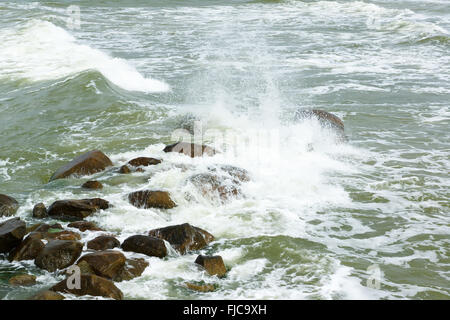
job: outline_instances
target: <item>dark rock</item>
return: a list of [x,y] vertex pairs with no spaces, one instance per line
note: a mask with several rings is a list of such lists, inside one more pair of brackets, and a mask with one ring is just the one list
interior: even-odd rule
[[[80,273],[83,274],[95,274],[95,271],[91,268],[90,264],[86,261],[80,261],[76,264],[80,269]],[[70,275],[69,273],[68,276]]]
[[212,284],[195,284],[187,282],[185,284],[187,287],[188,288],[195,291],[204,292],[210,292],[215,291],[215,286]]
[[46,291],[42,291],[33,296],[27,299],[30,300],[64,300],[65,298],[64,296],[56,292],[48,290],[44,290]]
[[28,286],[36,284],[36,276],[32,275],[17,275],[19,276],[15,276],[9,279],[9,284],[15,286]]
[[82,188],[89,189],[102,189],[103,187],[103,185],[98,181],[86,181],[82,186]]
[[221,256],[209,256],[199,255],[195,261],[195,263],[200,265],[201,266],[211,275],[216,275],[220,277],[224,276],[225,275],[227,271],[222,258]]
[[68,227],[73,228],[79,229],[82,232],[89,230],[90,231],[104,231],[104,230],[98,227],[95,223],[87,221],[76,221],[69,224],[68,223]]
[[82,251],[83,245],[82,243],[76,241],[64,240],[54,240],[50,241],[38,255],[35,260],[35,264],[40,268],[51,272],[55,271],[59,269],[63,269],[75,263],[75,262],[80,256]]
[[165,152],[173,152],[182,153],[193,158],[196,157],[200,157],[204,155],[212,156],[216,154],[217,152],[212,148],[208,146],[204,145],[200,145],[192,143],[182,142],[178,142],[170,145],[168,145],[162,150]]
[[120,167],[119,172],[119,173],[123,174],[127,174],[131,173],[131,169],[126,165],[124,165]]
[[98,150],[93,150],[77,157],[70,162],[65,165],[61,167],[54,173],[50,179],[50,181],[57,179],[64,178],[74,174],[79,176],[84,175],[88,175],[96,173],[104,170],[108,167],[113,165],[111,161],[105,154]]
[[0,194],[0,217],[5,216],[10,216],[14,215],[17,211],[19,207],[19,205],[17,201],[13,198],[9,196],[2,194]]
[[26,226],[25,222],[21,221],[20,218],[13,218],[0,223],[0,253],[7,253],[20,244],[23,238],[26,233]]
[[167,255],[167,249],[165,245],[163,240],[153,237],[141,235],[135,235],[128,238],[122,243],[121,248],[125,251],[130,251],[144,254],[149,256],[153,256],[162,258]]
[[205,247],[206,245],[214,240],[214,236],[204,230],[197,227],[192,226],[186,222],[185,224],[170,226],[149,231],[149,236],[150,236],[168,241],[174,249],[183,254],[190,250],[199,250]]
[[221,201],[226,201],[233,197],[237,197],[242,195],[239,181],[228,177],[210,173],[199,173],[201,174],[196,174],[188,178],[188,181],[192,183],[197,189],[201,191],[202,195],[206,197],[212,197],[215,195],[219,196]]
[[141,166],[145,166],[156,165],[161,163],[161,160],[153,158],[145,157],[139,157],[129,161],[128,164],[135,167]]
[[51,224],[52,225],[47,224],[43,223],[45,224],[41,224],[33,231],[36,232],[42,233],[46,233],[49,231],[57,229],[63,230],[63,228],[61,224],[57,223]]
[[47,209],[45,205],[43,203],[39,203],[35,205],[33,209],[32,215],[34,218],[38,218],[40,219],[48,217]]
[[322,110],[314,109],[298,109],[294,114],[294,120],[298,121],[299,120],[309,119],[313,118],[318,120],[322,127],[329,128],[335,130],[341,137],[345,137],[344,130],[344,124],[341,119],[334,115],[328,112]]
[[50,225],[46,224],[42,224],[29,235],[38,239],[55,240],[80,240],[81,238],[79,234],[75,232],[67,230],[64,230],[60,224],[56,223],[57,224]]
[[114,299],[119,300],[123,299],[123,293],[115,286],[113,282],[109,280],[99,276],[93,275],[81,274],[80,284],[80,289],[69,289],[67,279],[60,282],[52,287],[50,290],[57,292],[69,293],[80,296],[88,295],[95,296],[100,296]]
[[123,281],[127,281],[140,276],[149,265],[149,263],[144,260],[145,259],[139,258],[137,259],[127,259],[125,265],[117,276],[113,278],[114,281],[119,282]]
[[96,275],[110,279],[117,277],[120,273],[125,265],[126,259],[124,255],[120,251],[106,250],[93,253],[86,254],[80,258],[79,263],[83,261],[87,262],[92,269]]
[[24,239],[20,244],[20,245],[13,249],[10,253],[8,258],[10,262],[11,261],[34,260],[40,252],[46,245],[37,237],[31,235]]
[[120,241],[115,238],[116,237],[103,235],[95,238],[87,243],[87,248],[90,249],[100,251],[110,249],[112,249],[116,247],[120,247]]
[[164,191],[154,191],[144,190],[142,191],[137,191],[132,193],[128,195],[129,202],[133,205],[139,208],[143,207],[144,208],[158,208],[167,209],[174,208],[176,205],[172,200],[169,193]]
[[38,223],[27,227],[26,230],[26,234],[28,234],[35,231],[38,227],[39,227],[44,223]]
[[105,200],[98,198],[92,198],[94,199],[70,200],[60,200],[55,202],[49,207],[48,212],[49,216],[55,217],[59,217],[65,219],[69,219],[73,218],[82,219],[101,209],[106,209],[110,207],[109,202]]

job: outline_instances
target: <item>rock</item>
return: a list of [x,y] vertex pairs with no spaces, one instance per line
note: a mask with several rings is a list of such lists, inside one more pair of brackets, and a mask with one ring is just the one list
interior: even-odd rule
[[46,291],[42,291],[33,296],[27,299],[30,300],[64,300],[65,298],[64,296],[56,292],[48,290],[44,290]]
[[80,240],[81,238],[79,234],[75,232],[63,229],[63,227],[59,224],[47,225],[49,224],[42,224],[29,235],[39,239],[54,240]]
[[2,194],[0,194],[0,217],[5,216],[10,216],[14,215],[17,211],[19,207],[19,205],[17,201],[13,198],[9,196]]
[[182,153],[193,158],[196,157],[200,157],[206,154],[206,155],[211,156],[215,155],[217,152],[212,148],[208,146],[191,143],[183,142],[178,142],[170,145],[168,145],[162,150],[165,152],[173,152]]
[[155,208],[170,209],[175,207],[176,205],[172,200],[169,193],[164,191],[154,191],[144,190],[142,191],[137,191],[129,194],[128,197],[130,203],[135,206],[139,208],[143,207],[144,208]]
[[149,263],[145,261],[145,260],[141,258],[136,258],[138,259],[127,259],[125,265],[117,276],[113,278],[114,281],[119,282],[123,281],[127,281],[140,276],[149,265]]
[[149,231],[149,236],[165,240],[169,242],[174,249],[183,254],[190,250],[199,250],[205,247],[209,243],[214,240],[214,236],[204,230],[197,227],[192,226],[186,222],[185,224],[170,226]]
[[26,233],[26,226],[25,222],[21,221],[20,218],[13,218],[0,223],[0,253],[7,253],[20,244],[23,238]]
[[149,256],[153,256],[162,258],[167,255],[167,249],[165,245],[163,240],[153,237],[141,235],[135,235],[128,238],[122,243],[121,248],[125,251],[130,251],[144,254]]
[[53,286],[50,290],[57,292],[69,293],[80,296],[88,295],[95,296],[100,296],[114,299],[119,300],[123,299],[123,293],[115,286],[113,282],[105,278],[94,275],[81,274],[80,285],[80,289],[75,288],[71,289],[68,288],[68,279],[66,279]]
[[242,168],[237,167],[229,165],[221,165],[217,168],[218,167],[208,167],[208,170],[215,172],[220,171],[224,172],[230,176],[231,178],[236,179],[241,182],[247,182],[251,180],[248,171]]
[[45,224],[40,224],[34,231],[34,232],[38,233],[47,233],[50,229],[50,231],[53,230],[58,229],[63,230],[63,228],[61,224],[57,223],[51,224],[52,225],[47,224],[43,223]]
[[33,217],[36,218],[40,219],[48,217],[47,209],[45,205],[43,203],[39,203],[34,206],[32,214]]
[[131,169],[128,166],[124,165],[122,166],[121,166],[118,172],[122,174],[127,174],[131,173]]
[[[77,264],[77,265],[80,269],[80,273],[83,274],[95,274],[95,271],[91,268],[90,264],[86,261],[79,261]],[[67,271],[68,276],[70,275]]]
[[24,274],[26,275],[21,275],[15,276],[9,279],[9,283],[10,285],[19,286],[28,286],[36,284],[36,276],[32,275],[30,275]]
[[188,178],[188,181],[194,185],[197,189],[201,191],[202,195],[206,197],[211,197],[215,195],[219,196],[221,201],[226,201],[233,197],[241,196],[242,194],[240,187],[240,183],[237,179],[232,179],[228,177],[210,173],[199,173],[201,174],[196,174]]
[[40,252],[46,245],[41,241],[39,237],[35,237],[32,235],[26,238],[15,248],[10,252],[8,259],[11,261],[34,260]]
[[135,167],[141,166],[145,166],[156,165],[161,163],[161,160],[153,158],[145,157],[139,157],[129,161],[128,164]]
[[120,241],[115,238],[116,237],[103,235],[95,238],[87,243],[87,248],[90,249],[100,251],[110,249],[112,249],[116,247],[120,247]]
[[210,292],[215,291],[215,289],[214,285],[210,284],[195,284],[187,282],[184,284],[190,289],[195,291],[204,292]]
[[124,255],[120,251],[106,250],[93,253],[86,254],[80,258],[79,262],[86,261],[95,273],[96,275],[110,279],[112,279],[118,276],[125,265],[126,259]]
[[35,224],[27,227],[26,230],[26,234],[28,234],[35,231],[36,229],[40,227],[43,223],[37,223],[39,224]]
[[74,219],[72,218],[82,219],[101,209],[106,209],[110,207],[109,202],[105,200],[98,198],[92,198],[94,199],[71,200],[60,200],[55,202],[49,207],[48,212],[49,216],[62,218],[65,219]]
[[195,261],[195,263],[200,265],[201,266],[211,275],[216,275],[220,277],[224,276],[225,275],[227,271],[222,258],[221,256],[209,256],[199,255]]
[[88,175],[96,173],[104,170],[108,167],[113,165],[111,161],[105,154],[98,150],[93,150],[77,157],[70,162],[65,165],[61,167],[54,173],[50,179],[51,182],[56,179],[65,178],[73,174],[81,176],[82,175]]
[[300,120],[309,119],[313,118],[318,120],[323,127],[330,128],[336,131],[340,136],[345,136],[344,131],[344,124],[341,119],[334,115],[328,112],[322,110],[314,109],[298,109],[294,114],[294,120]]
[[103,187],[103,185],[98,181],[86,181],[82,186],[82,188],[89,189],[102,189]]
[[98,227],[95,223],[87,221],[76,221],[69,224],[68,223],[68,227],[73,228],[79,229],[82,232],[84,232],[88,230],[91,231],[104,231],[104,230]]
[[81,254],[83,246],[83,244],[77,241],[63,240],[53,240],[48,243],[40,252],[36,258],[35,263],[39,268],[44,269],[50,272],[55,271],[59,269],[63,269],[75,263]]

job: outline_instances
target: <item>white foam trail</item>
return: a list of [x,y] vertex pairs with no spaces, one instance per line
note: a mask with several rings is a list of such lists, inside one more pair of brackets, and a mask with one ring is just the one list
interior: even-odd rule
[[87,70],[94,69],[102,73],[109,81],[125,90],[147,92],[161,92],[168,91],[169,87],[166,83],[150,78],[146,78],[124,59],[115,58],[97,49],[77,43],[76,39],[66,31],[50,22],[38,20],[32,20],[24,25],[17,27],[0,31],[0,74],[0,78],[25,79],[32,81],[38,81],[56,79]]

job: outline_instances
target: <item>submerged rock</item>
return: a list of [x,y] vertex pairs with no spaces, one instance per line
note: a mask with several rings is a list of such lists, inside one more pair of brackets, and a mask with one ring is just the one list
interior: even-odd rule
[[63,269],[75,263],[80,256],[83,248],[83,244],[77,241],[63,240],[53,240],[48,243],[40,252],[36,258],[35,263],[39,268],[44,269],[50,272],[53,272],[59,269]]
[[40,219],[48,217],[48,214],[46,206],[42,203],[39,203],[35,205],[32,212],[32,217]]
[[340,118],[331,113],[327,112],[323,110],[313,109],[298,109],[294,114],[294,120],[296,121],[313,118],[318,120],[322,127],[333,129],[337,133],[340,138],[345,139],[344,124]]
[[216,174],[210,173],[199,173],[201,174],[196,174],[188,178],[188,182],[192,183],[201,193],[204,197],[212,197],[217,194],[221,201],[226,201],[233,197],[243,196],[240,187],[240,183],[238,180]]
[[9,284],[15,286],[28,286],[36,284],[36,276],[32,275],[24,274],[26,275],[21,275],[15,276],[9,279]]
[[221,256],[209,256],[199,255],[195,261],[195,263],[201,266],[211,275],[216,275],[220,277],[224,276],[225,275],[227,271],[222,258]]
[[121,272],[124,267],[126,262],[126,258],[121,252],[117,251],[110,250],[106,250],[87,254],[81,257],[78,263],[85,261],[95,273],[96,275],[110,279],[117,277]]
[[251,180],[250,175],[248,171],[242,168],[237,167],[230,165],[220,165],[216,167],[211,166],[207,169],[213,172],[219,172],[221,171],[227,174],[232,178],[237,180],[241,182],[247,182]]
[[120,247],[120,242],[115,237],[111,236],[104,235],[102,236],[96,237],[95,239],[91,240],[87,243],[87,248],[90,249],[100,251],[110,249],[112,249],[116,247]]
[[165,240],[170,243],[173,248],[182,254],[184,254],[190,250],[199,250],[203,248],[208,244],[214,240],[214,236],[202,229],[193,226],[187,223],[185,224],[170,226],[149,231],[149,236]]
[[102,152],[98,150],[93,150],[77,157],[70,162],[65,165],[61,167],[54,173],[50,179],[51,182],[56,179],[65,178],[71,175],[88,175],[96,173],[104,170],[108,167],[113,165],[110,159]]
[[170,209],[175,207],[176,205],[172,200],[169,193],[165,191],[156,191],[144,190],[142,191],[137,191],[129,194],[128,197],[130,203],[136,207],[141,208],[153,208]]
[[19,218],[13,218],[0,223],[0,253],[7,253],[20,244],[22,240],[26,233],[26,224]]
[[206,155],[211,156],[216,155],[217,151],[210,147],[205,145],[201,145],[192,143],[182,142],[178,142],[170,145],[168,145],[162,150],[165,152],[173,152],[182,153],[193,158],[196,157],[200,157]]
[[98,190],[103,188],[103,185],[98,181],[86,181],[82,186],[82,188],[89,189]]
[[141,253],[149,256],[153,256],[162,258],[167,256],[167,249],[165,245],[163,240],[153,237],[141,235],[135,235],[128,238],[122,243],[121,248],[125,251],[129,251],[137,253]]
[[63,280],[57,284],[53,286],[50,290],[57,292],[68,293],[80,296],[88,295],[95,296],[99,296],[119,300],[123,299],[123,294],[120,289],[115,286],[113,282],[105,278],[95,275],[81,274],[80,281],[80,289],[74,288],[69,290],[68,283],[68,279]]
[[188,288],[195,291],[202,292],[210,292],[215,291],[215,286],[212,284],[197,284],[186,282],[185,284],[187,288]]
[[139,157],[129,161],[128,164],[135,167],[142,166],[147,166],[160,164],[162,161],[158,159],[146,157]]
[[8,217],[9,216],[13,216],[17,211],[19,207],[18,201],[9,196],[2,194],[0,194],[0,217],[4,216]]
[[104,230],[98,227],[95,223],[87,221],[76,221],[69,224],[68,223],[68,227],[73,228],[79,229],[82,232],[89,230],[90,231],[104,231]]
[[48,212],[49,216],[62,218],[65,219],[82,219],[101,209],[106,209],[110,207],[109,202],[105,200],[98,198],[92,198],[94,199],[71,200],[60,200],[55,202],[49,207]]
[[27,299],[30,300],[64,300],[65,298],[64,296],[56,292],[48,290],[44,290]]
[[10,252],[8,259],[11,261],[34,260],[37,256],[43,249],[45,245],[40,239],[40,237],[32,236],[34,235],[30,235],[24,239],[19,245]]
[[127,174],[131,173],[131,169],[126,165],[124,165],[120,167],[118,172],[122,174]]

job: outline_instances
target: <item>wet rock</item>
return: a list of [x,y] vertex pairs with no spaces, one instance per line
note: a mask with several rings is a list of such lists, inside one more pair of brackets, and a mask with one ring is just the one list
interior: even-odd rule
[[7,253],[20,244],[23,238],[26,233],[26,224],[19,218],[13,218],[0,223],[0,253]]
[[144,190],[142,191],[137,191],[129,194],[128,197],[130,203],[136,207],[141,208],[158,208],[167,209],[174,208],[176,205],[172,200],[169,193],[164,191],[154,191]]
[[10,252],[8,259],[11,261],[34,260],[40,252],[46,245],[41,241],[39,237],[36,237],[32,235],[27,237],[15,248]]
[[48,243],[40,252],[36,258],[35,263],[39,268],[44,269],[48,271],[53,272],[59,269],[63,269],[75,263],[75,262],[80,256],[83,248],[83,244],[77,241],[63,240],[53,240]]
[[[80,269],[80,273],[83,274],[95,274],[95,272],[91,267],[87,261],[80,261],[76,264]],[[67,271],[67,275],[70,276],[72,273],[69,274]]]
[[119,274],[112,279],[117,282],[132,280],[131,279],[141,276],[144,271],[149,265],[149,263],[145,261],[145,260],[141,258],[136,258],[138,259],[127,259],[125,265],[121,270]]
[[58,223],[51,224],[47,224],[43,223],[45,224],[41,224],[33,231],[36,232],[42,233],[46,233],[50,230],[58,229],[63,230],[63,229],[62,225]]
[[135,167],[144,166],[156,165],[161,163],[161,160],[153,158],[145,157],[139,157],[129,161],[128,164]]
[[212,284],[197,284],[186,282],[185,284],[187,287],[188,288],[195,291],[204,292],[210,292],[215,291],[215,286]]
[[68,223],[68,227],[73,228],[79,229],[82,232],[84,232],[88,230],[91,231],[104,231],[104,230],[98,227],[95,223],[87,221],[76,221],[69,224]]
[[329,128],[335,130],[341,137],[345,137],[344,130],[344,124],[340,118],[330,113],[323,110],[313,109],[298,109],[294,114],[294,120],[298,121],[299,120],[309,119],[313,118],[318,120],[322,127]]
[[37,223],[39,224],[35,224],[27,227],[26,230],[26,234],[28,234],[35,231],[38,227],[39,227],[44,223]]
[[237,180],[241,182],[247,182],[251,180],[250,175],[248,171],[242,168],[237,167],[229,165],[221,165],[217,167],[208,167],[208,170],[215,172],[221,171],[227,174],[232,178]]
[[71,200],[60,200],[55,202],[49,207],[48,212],[49,216],[54,217],[65,219],[82,219],[101,209],[106,209],[110,207],[109,202],[105,200],[98,198],[92,198],[94,199]]
[[98,181],[86,181],[82,186],[82,188],[89,189],[98,190],[103,188],[103,185]]
[[119,300],[123,299],[123,293],[115,286],[113,282],[105,278],[99,276],[93,275],[81,274],[80,281],[80,289],[74,288],[69,290],[68,283],[68,279],[66,279],[53,286],[50,290],[57,292],[68,293],[80,296],[88,295],[95,296],[99,296]]
[[227,271],[222,258],[221,256],[209,256],[199,255],[195,261],[195,263],[201,266],[211,275],[216,275],[220,277],[224,276],[225,275]]
[[48,214],[46,206],[42,203],[39,203],[35,205],[32,212],[32,217],[40,219],[48,217]]
[[65,298],[64,296],[56,292],[48,290],[44,290],[46,291],[42,291],[33,296],[27,299],[30,300],[64,300]]
[[216,194],[220,199],[222,201],[226,201],[233,197],[242,196],[242,192],[240,187],[240,183],[237,179],[232,179],[228,177],[210,173],[201,173],[192,176],[188,178],[188,182],[192,183],[201,193],[205,197],[214,197]]
[[131,173],[131,169],[126,165],[124,165],[120,167],[118,172],[122,174],[127,174]]
[[96,275],[110,279],[112,279],[118,276],[125,265],[126,259],[124,255],[120,251],[106,250],[93,253],[86,254],[80,258],[79,263],[83,261],[87,262]]
[[149,231],[149,236],[165,240],[169,242],[174,249],[183,254],[190,250],[199,250],[203,248],[208,244],[214,240],[214,236],[202,229],[193,226],[187,223],[185,224],[170,226]]
[[116,247],[120,247],[120,242],[115,237],[111,236],[104,235],[95,238],[87,243],[87,248],[90,249],[100,251],[110,249],[112,249]]
[[79,234],[75,232],[63,229],[62,225],[55,223],[57,224],[50,225],[46,224],[42,224],[31,233],[29,235],[39,239],[54,240],[80,240],[81,238]]
[[128,251],[145,254],[145,255],[158,257],[162,258],[167,255],[167,249],[165,245],[163,240],[153,237],[141,235],[135,235],[128,238],[122,243],[121,247],[124,251]]
[[9,284],[15,286],[28,286],[36,284],[36,276],[32,275],[30,275],[24,274],[26,275],[21,275],[15,276],[9,279]]
[[170,145],[168,145],[162,150],[165,152],[173,152],[182,153],[193,158],[196,157],[200,157],[206,155],[211,156],[216,155],[217,151],[210,147],[205,145],[201,145],[192,143],[182,142],[178,142]]
[[56,179],[65,178],[71,175],[88,175],[96,173],[104,170],[108,167],[113,165],[110,159],[102,152],[98,150],[93,150],[77,157],[70,162],[65,165],[61,167],[54,173],[50,179],[51,182]]
[[0,217],[5,216],[5,217],[12,216],[16,213],[19,207],[19,205],[17,201],[13,198],[9,196],[2,194],[0,194]]

